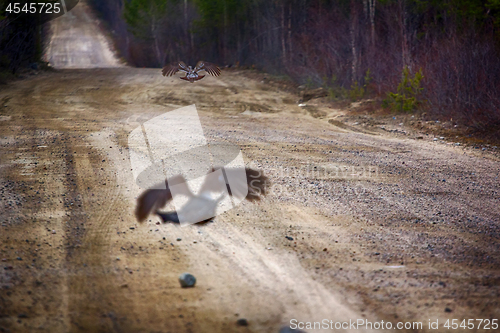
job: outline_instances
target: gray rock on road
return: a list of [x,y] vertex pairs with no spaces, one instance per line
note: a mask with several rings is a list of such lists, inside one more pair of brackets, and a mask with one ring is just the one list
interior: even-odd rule
[[183,288],[194,287],[195,283],[196,283],[196,279],[192,274],[188,273],[184,273],[179,276],[179,281],[181,285]]

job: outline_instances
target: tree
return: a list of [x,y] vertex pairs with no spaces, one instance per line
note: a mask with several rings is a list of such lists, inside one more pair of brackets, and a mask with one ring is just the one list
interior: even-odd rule
[[124,11],[123,15],[133,35],[144,40],[152,40],[152,45],[158,65],[163,65],[165,61],[165,53],[161,37],[166,19],[169,0],[132,0],[129,2],[125,1]]

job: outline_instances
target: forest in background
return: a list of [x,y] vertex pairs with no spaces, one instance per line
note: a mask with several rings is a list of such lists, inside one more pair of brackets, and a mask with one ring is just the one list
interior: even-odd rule
[[0,83],[3,82],[4,78],[10,74],[16,74],[17,71],[24,66],[34,66],[36,62],[41,60],[43,53],[43,41],[46,36],[46,30],[39,24],[40,16],[15,15],[7,12],[7,8],[11,1],[4,0],[0,0]]
[[[277,75],[285,75],[295,82],[312,87],[325,87],[332,99],[358,100],[371,97],[385,106],[400,112],[413,112],[420,109],[438,118],[456,121],[482,132],[495,133],[500,137],[500,0],[261,0],[87,0],[107,24],[119,53],[131,65],[141,67],[157,67],[179,60],[192,64],[201,59],[225,66],[252,66]],[[11,23],[4,10],[8,1],[0,0],[0,67],[14,71],[23,64],[38,60],[41,50],[38,34],[25,22]],[[19,56],[18,50],[23,49],[23,57]]]
[[377,0],[103,0],[91,0],[94,7],[109,24],[120,52],[129,63],[136,66],[157,67],[180,59],[192,64],[201,59],[224,65],[255,66],[273,74],[286,75],[299,84],[326,87],[332,98],[358,100],[369,97],[378,97],[386,107],[405,112],[411,112],[419,108],[444,119],[450,119],[482,131],[496,131],[500,126],[500,59],[499,54],[500,0]]

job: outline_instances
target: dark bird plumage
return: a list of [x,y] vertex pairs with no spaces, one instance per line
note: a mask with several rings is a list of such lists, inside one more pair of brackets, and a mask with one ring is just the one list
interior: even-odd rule
[[[206,182],[202,186],[199,192],[199,196],[194,195],[188,187],[183,176],[178,175],[165,182],[166,189],[149,189],[145,191],[138,197],[135,212],[136,217],[139,222],[143,222],[150,214],[154,213],[161,217],[164,222],[168,222],[179,223],[179,219],[176,211],[168,212],[160,212],[159,210],[167,205],[172,199],[172,194],[169,186],[180,185],[184,184],[184,186],[176,186],[176,193],[185,195],[189,198],[188,203],[201,197],[206,192],[214,192],[219,189],[212,189],[213,184]],[[264,176],[261,171],[249,168],[245,168],[245,170],[248,192],[245,199],[249,201],[253,201],[260,200],[261,196],[267,194],[267,187],[270,183],[268,177]],[[224,175],[233,171],[237,171],[242,169],[227,168],[223,168]],[[229,195],[232,196],[231,189],[226,180],[226,185]],[[232,186],[239,186],[232,181]],[[222,168],[215,168],[214,170]]]
[[187,74],[183,77],[179,78],[188,81],[192,83],[195,81],[202,79],[206,75],[200,75],[199,72],[204,71],[213,76],[219,76],[221,72],[220,68],[214,64],[202,61],[198,62],[194,69],[190,66],[187,66],[184,62],[180,61],[179,62],[167,65],[163,67],[162,72],[162,76],[171,76],[179,71],[183,71]]

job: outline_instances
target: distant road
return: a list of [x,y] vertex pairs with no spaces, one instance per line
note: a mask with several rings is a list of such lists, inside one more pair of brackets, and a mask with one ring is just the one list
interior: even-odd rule
[[110,47],[110,42],[106,36],[99,30],[96,17],[92,14],[89,7],[84,1],[80,1],[78,5],[72,10],[66,14],[50,22],[51,25],[52,35],[45,57],[54,68],[99,68],[122,67],[122,65]]

